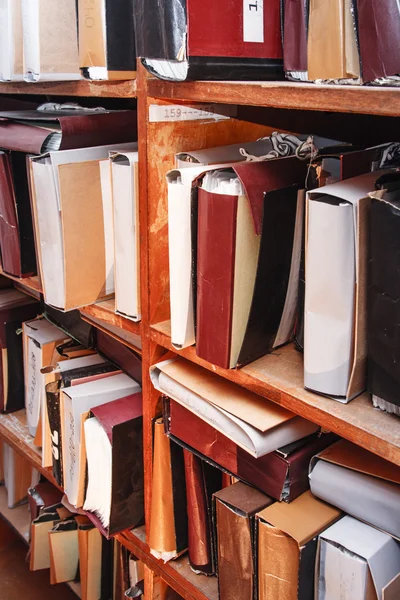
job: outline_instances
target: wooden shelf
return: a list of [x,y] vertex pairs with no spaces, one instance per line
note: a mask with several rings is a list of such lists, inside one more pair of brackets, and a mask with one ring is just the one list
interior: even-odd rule
[[99,97],[122,98],[132,98],[136,97],[136,80],[120,81],[90,81],[83,80],[79,81],[30,83],[23,82],[7,83],[0,83],[0,94],[42,95],[57,96]]
[[364,393],[346,405],[336,401],[307,391],[303,386],[303,364],[302,355],[290,344],[238,370],[228,370],[220,368],[197,357],[194,346],[177,352],[172,346],[170,336],[170,320],[152,326],[151,338],[158,344],[186,358],[292,411],[400,466],[400,421],[398,417],[374,408],[368,393]]
[[[190,569],[187,557],[183,557],[176,561],[165,564],[152,556],[146,543],[144,526],[135,530],[118,535],[118,539],[149,567],[156,572],[178,593],[188,600],[195,598],[199,600],[218,600],[217,582],[215,578],[209,578],[197,575]],[[50,470],[42,467],[40,449],[33,445],[33,439],[27,428],[25,409],[8,415],[0,414],[0,438],[22,455],[52,483],[58,486]],[[7,508],[5,489],[0,487],[0,513],[27,542],[26,532],[29,531],[29,515],[26,505],[11,510]],[[77,584],[69,583],[70,587],[79,595]]]
[[19,278],[11,275],[5,272],[0,267],[0,275],[4,276],[14,282],[19,289],[37,297],[42,293],[42,287],[39,281],[38,276],[27,277],[23,278]]
[[148,80],[148,96],[156,98],[166,100],[208,103],[219,103],[269,107],[285,109],[354,113],[387,116],[400,116],[400,88],[333,85],[322,85],[287,82],[223,82],[201,81],[173,83],[153,78]]
[[123,343],[137,352],[141,353],[141,322],[135,322],[130,319],[115,313],[115,299],[113,298],[95,304],[84,307],[80,309],[81,314],[84,320],[105,332],[111,335]]
[[153,572],[159,576],[172,588],[180,595],[187,600],[218,600],[218,583],[216,577],[209,577],[194,573],[190,567],[187,555],[184,555],[175,560],[165,563],[151,555],[149,548],[146,543],[145,528],[141,527],[131,531],[125,532],[117,536],[118,540],[136,556],[146,564]]
[[42,466],[42,458],[41,449],[37,447],[33,444],[33,438],[29,432],[26,419],[26,412],[23,408],[22,410],[9,414],[0,414],[0,438],[28,461],[54,485],[59,488],[57,483],[52,474],[51,470]]

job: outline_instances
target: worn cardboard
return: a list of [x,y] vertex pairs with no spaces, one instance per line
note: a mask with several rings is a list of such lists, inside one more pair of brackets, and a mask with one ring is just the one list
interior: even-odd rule
[[263,510],[257,515],[258,533],[258,587],[260,600],[312,600],[314,591],[313,578],[318,534],[340,517],[340,511],[314,498],[310,492],[305,492],[290,504],[282,503],[275,503]]
[[60,310],[69,310],[92,303],[113,293],[112,280],[109,276],[109,271],[113,269],[114,256],[113,243],[113,231],[109,217],[112,211],[111,198],[106,195],[102,196],[100,163],[113,150],[135,150],[138,146],[133,143],[120,144],[54,152],[32,158],[32,169],[35,192],[33,199],[40,267],[46,303]]
[[356,79],[360,77],[360,62],[357,45],[355,26],[352,15],[352,0],[337,0],[333,3],[329,0],[311,0],[308,35],[308,75],[310,80],[321,80]]

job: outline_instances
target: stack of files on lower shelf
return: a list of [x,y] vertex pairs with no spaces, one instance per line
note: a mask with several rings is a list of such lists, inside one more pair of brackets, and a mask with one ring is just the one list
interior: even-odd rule
[[[400,507],[400,468],[332,434],[319,432],[315,425],[292,415],[278,406],[179,357],[155,364],[150,373],[154,387],[163,394],[164,416],[154,422],[152,505],[149,544],[152,553],[165,561],[175,559],[187,550],[190,565],[195,572],[217,576],[221,600],[233,598],[268,600],[338,600],[337,582],[342,582],[344,600],[384,599],[400,583]],[[357,564],[354,581],[349,575],[347,560],[355,560]],[[354,540],[345,531],[360,531],[360,541]],[[375,556],[390,556],[390,548],[394,554],[385,566],[385,558],[376,560]],[[341,556],[331,549],[327,553],[326,544],[331,542]],[[344,516],[336,536],[336,523]]]
[[[2,220],[0,231],[0,242],[3,270],[8,274],[19,277],[30,276],[39,272],[47,304],[66,310],[92,303],[114,292],[114,260],[113,195],[109,152],[136,152],[136,111],[110,111],[102,108],[92,109],[77,106],[51,104],[42,106],[37,110],[1,112],[0,135],[1,160],[0,193],[1,211],[8,217]],[[131,247],[137,245],[137,194],[134,174],[137,155],[128,154],[127,181],[132,178],[132,185],[128,188],[116,184],[114,210],[129,202],[134,208],[131,229],[117,232],[125,236]],[[124,311],[134,318],[140,318],[137,285],[137,256],[124,261],[121,267],[129,272],[118,280],[126,278],[136,284]]]
[[46,569],[50,569],[50,580],[52,584],[71,581],[80,582],[81,598],[87,600],[98,600],[103,597],[118,600],[129,590],[143,590],[143,565],[116,541],[106,539],[85,515],[72,511],[70,505],[65,502],[61,493],[48,482],[44,482],[37,485],[29,490],[30,504],[36,512],[32,512],[30,560],[30,569],[34,571]]
[[136,71],[133,0],[116,5],[105,0],[91,6],[84,2],[72,0],[41,0],[37,3],[26,0],[3,0],[1,4],[0,37],[0,81],[19,81],[24,80],[30,82],[79,80],[83,77],[96,80],[117,79],[134,79]]
[[34,438],[33,443],[42,448],[42,466],[52,468],[54,478],[64,490],[70,506],[80,510],[82,506],[98,528],[108,537],[127,529],[142,525],[144,518],[143,450],[142,429],[141,361],[134,352],[104,334],[99,334],[96,341],[98,351],[88,349],[66,336],[65,332],[48,321],[43,315],[34,320],[23,323],[26,391],[25,399],[29,432]]

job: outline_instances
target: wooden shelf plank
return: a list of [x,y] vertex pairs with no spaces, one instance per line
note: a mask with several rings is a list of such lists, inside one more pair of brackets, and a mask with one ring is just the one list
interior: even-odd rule
[[39,280],[38,276],[36,276],[21,278],[15,277],[3,271],[3,270],[0,266],[0,275],[4,276],[17,284],[16,287],[20,288],[23,291],[30,293],[36,297],[38,297],[42,292],[42,287]]
[[248,105],[288,109],[337,112],[354,113],[387,116],[400,116],[400,88],[333,85],[322,85],[288,82],[238,82],[202,81],[175,83],[167,82],[153,78],[148,80],[148,93],[150,97],[167,100]]
[[95,97],[126,98],[132,98],[136,97],[136,80],[120,81],[90,81],[83,80],[79,81],[30,83],[23,82],[5,83],[0,83],[0,94],[12,94],[62,96]]
[[118,540],[149,567],[153,572],[159,576],[173,589],[186,600],[218,600],[218,583],[216,577],[209,577],[194,573],[190,567],[187,555],[182,556],[176,560],[165,563],[151,555],[149,548],[146,543],[145,526],[126,532],[117,536]]
[[14,450],[25,457],[31,464],[35,468],[40,472],[54,485],[60,489],[60,488],[53,476],[51,470],[42,466],[42,460],[41,449],[37,447],[33,444],[33,439],[29,432],[27,424],[25,408],[21,410],[10,414],[0,414],[0,437],[5,443],[10,445]]
[[151,337],[157,344],[182,356],[274,402],[279,404],[337,434],[400,466],[400,421],[397,416],[388,414],[373,407],[369,394],[364,393],[346,405],[336,401],[307,391],[303,386],[303,364],[302,355],[290,344],[238,370],[228,370],[220,368],[197,357],[194,346],[177,352],[172,346],[170,336],[170,321],[166,321],[152,326]]
[[130,319],[115,313],[115,299],[113,298],[95,304],[84,307],[80,309],[81,314],[84,320],[114,337],[137,352],[141,353],[141,322],[135,322]]

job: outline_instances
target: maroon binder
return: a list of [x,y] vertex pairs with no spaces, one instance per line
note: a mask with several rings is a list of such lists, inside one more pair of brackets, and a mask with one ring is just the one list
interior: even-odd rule
[[[187,0],[188,25],[188,56],[207,57],[270,58],[275,59],[282,59],[282,49],[280,33],[280,0],[266,0],[262,3],[258,0],[243,3],[243,0],[230,0],[230,2],[216,2],[212,0]],[[264,29],[263,41],[255,41],[259,27]],[[246,11],[253,24],[246,31]]]
[[[280,325],[288,290],[298,207],[298,189],[304,189],[307,168],[307,164],[293,156],[270,161],[236,164],[231,168],[243,184],[253,217],[254,231],[260,238],[260,248],[252,303],[245,334],[239,354],[236,366],[241,366],[271,352]],[[196,350],[198,356],[223,368],[230,368],[230,363],[234,293],[235,253],[238,210],[238,197],[210,192],[200,188],[198,195],[197,259],[197,279]]]
[[307,41],[308,13],[309,9],[308,4],[309,0],[283,0],[282,4],[283,8],[283,44],[284,66],[285,72],[307,72],[308,65],[307,58]]
[[61,150],[130,142],[136,139],[137,131],[137,115],[135,110],[90,113],[78,110],[69,112],[65,111],[44,111],[29,110],[25,111],[16,111],[0,112],[0,148],[35,154],[43,153],[45,143],[51,133],[48,129],[36,126],[39,122],[47,122],[50,129],[53,125],[60,130],[62,135],[60,149]]
[[358,29],[363,81],[370,82],[379,78],[389,77],[400,73],[400,8],[397,0],[387,0],[378,3],[374,0],[357,0],[358,22]]
[[96,347],[99,352],[124,371],[137,382],[140,384],[142,383],[142,362],[140,357],[132,350],[114,338],[99,330],[97,330],[97,336]]
[[259,458],[255,458],[243,450],[228,438],[219,432],[199,417],[173,400],[168,398],[164,401],[165,419],[167,433],[174,441],[196,453],[204,459],[255,487],[272,498],[289,502],[295,499],[309,488],[308,475],[308,468],[311,457],[337,440],[336,436],[329,434],[322,435],[314,434],[296,443]]
[[195,571],[210,574],[215,573],[215,564],[214,547],[212,531],[212,497],[214,493],[220,491],[223,487],[221,470],[212,466],[187,449],[184,449],[184,455],[188,524],[188,549],[190,565]]
[[36,274],[36,259],[29,190],[26,167],[26,154],[19,152],[0,152],[0,213],[2,217],[0,221],[0,247],[2,268],[7,273],[16,277],[24,277]]

